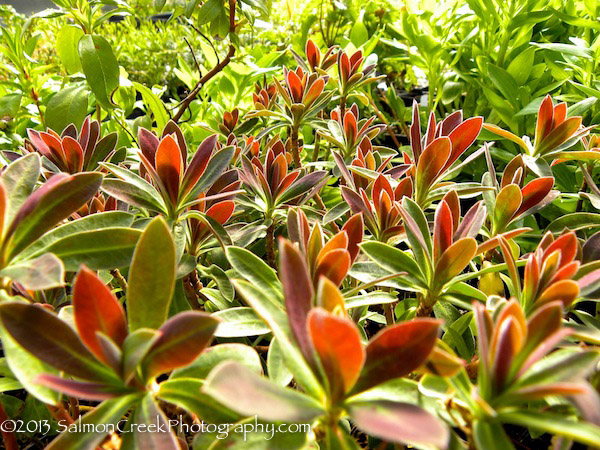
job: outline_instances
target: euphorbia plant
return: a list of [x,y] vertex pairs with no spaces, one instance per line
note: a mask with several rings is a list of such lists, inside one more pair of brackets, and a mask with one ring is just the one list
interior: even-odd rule
[[350,56],[344,51],[338,51],[337,56],[338,90],[340,97],[340,115],[345,116],[347,96],[357,91],[366,85],[374,82],[384,77],[371,76],[374,72],[376,68],[376,64],[370,64],[360,70],[365,58],[361,50],[358,50]]
[[545,304],[559,300],[566,309],[579,297],[579,287],[577,282],[573,280],[579,269],[580,262],[577,258],[578,249],[577,238],[574,232],[568,232],[555,239],[549,231],[544,236],[535,251],[528,256],[522,283],[514,262],[512,254],[507,242],[501,237],[501,247],[509,268],[509,272],[511,279],[511,292],[519,301],[523,309],[528,316]]
[[559,193],[552,190],[554,183],[554,177],[541,177],[532,180],[524,186],[525,170],[521,156],[517,155],[506,167],[499,186],[496,180],[495,170],[490,165],[490,171],[484,175],[484,184],[493,186],[494,190],[484,192],[483,195],[490,214],[490,237],[494,237],[510,229],[512,238],[526,229],[514,229],[514,224],[519,221],[543,208],[556,199]]
[[300,154],[300,147],[298,134],[301,127],[307,124],[326,106],[332,95],[332,91],[326,92],[325,87],[329,76],[320,76],[315,73],[307,73],[299,66],[294,72],[284,67],[284,80],[283,84],[274,77],[274,81],[278,92],[283,101],[283,106],[275,103],[274,110],[261,109],[249,112],[246,116],[247,118],[260,117],[273,117],[276,122],[274,128],[288,126],[294,164],[298,169],[302,166]]
[[[540,432],[547,432],[596,447],[600,441],[600,427],[598,421],[600,410],[600,400],[596,391],[584,379],[598,359],[598,352],[560,343],[572,333],[570,329],[562,327],[562,304],[558,301],[551,301],[541,306],[527,319],[518,301],[491,297],[487,307],[479,303],[473,304],[478,340],[477,383],[472,383],[464,372],[456,376],[451,382],[455,397],[457,411],[463,418],[470,433],[469,440],[477,449],[511,449],[515,447],[501,425],[508,424],[522,426]],[[579,414],[584,420],[575,419]],[[424,385],[431,384],[423,380]]]
[[255,415],[267,421],[314,423],[317,442],[327,448],[358,448],[342,425],[342,419],[347,417],[361,430],[381,439],[388,441],[446,448],[449,434],[437,418],[414,404],[373,398],[362,394],[408,374],[427,361],[436,343],[440,322],[432,319],[421,319],[397,324],[381,331],[363,347],[357,326],[346,314],[343,297],[332,282],[322,277],[316,296],[312,292],[312,281],[308,278],[304,260],[297,250],[289,241],[280,240],[280,246],[282,281],[287,317],[276,299],[265,296],[256,286],[244,281],[236,280],[238,290],[272,328],[274,334],[293,361],[288,366],[305,392],[301,393],[278,385],[253,373],[236,362],[225,362],[215,368],[209,376],[203,391],[235,411],[245,416]]
[[[5,301],[0,306],[0,321],[7,332],[20,346],[50,367],[65,374],[59,377],[58,372],[45,373],[33,365],[30,370],[40,370],[33,382],[75,398],[103,402],[82,419],[83,424],[116,424],[131,410],[129,423],[160,423],[162,432],[146,433],[135,427],[123,439],[136,448],[146,448],[151,445],[167,449],[178,449],[179,445],[158,402],[156,378],[177,368],[186,366],[194,360],[210,342],[218,324],[218,320],[202,312],[183,311],[167,320],[175,276],[175,247],[167,225],[159,217],[149,224],[138,244],[130,272],[127,296],[127,317],[122,306],[112,292],[95,273],[82,266],[73,284],[72,306],[74,327],[46,308],[22,301]],[[92,448],[101,443],[110,427],[69,428],[47,448],[61,449]],[[64,410],[61,425],[66,427],[74,421]],[[161,261],[149,260],[155,251],[161,251]],[[15,360],[9,358],[9,365],[16,364]]]
[[456,111],[437,124],[433,112],[431,113],[425,135],[421,134],[419,111],[416,101],[413,105],[413,120],[410,130],[410,141],[412,152],[412,157],[404,153],[404,161],[414,166],[410,173],[414,184],[414,200],[423,208],[427,207],[435,200],[443,196],[449,185],[460,194],[473,193],[484,189],[472,183],[466,183],[456,184],[444,181],[450,174],[455,173],[483,152],[483,148],[475,152],[461,164],[453,166],[461,155],[472,145],[479,134],[483,123],[483,117],[475,117],[463,120],[462,111]]
[[582,116],[567,117],[567,103],[559,103],[554,106],[551,95],[547,95],[542,102],[538,111],[534,142],[526,135],[522,138],[493,124],[484,124],[485,129],[517,144],[525,153],[524,161],[529,169],[539,176],[551,176],[551,170],[549,164],[556,160],[575,160],[600,159],[600,153],[587,150],[569,150],[588,134],[593,127],[581,128]]
[[[118,178],[107,178],[101,188],[110,195],[129,204],[147,210],[161,213],[171,220],[176,221],[187,209],[196,204],[210,200],[206,197],[201,197],[202,193],[208,190],[228,166],[233,156],[233,147],[223,148],[215,152],[216,136],[209,137],[201,143],[188,164],[187,159],[187,145],[180,129],[173,121],[166,126],[161,140],[150,131],[140,128],[139,139],[141,150],[139,154],[141,161],[140,176],[123,167],[108,163],[101,165]],[[222,195],[230,197],[231,193],[226,193]],[[211,198],[219,198],[219,193]]]
[[321,74],[325,74],[329,68],[335,64],[337,59],[335,52],[336,48],[335,46],[329,47],[323,55],[312,39],[307,39],[305,47],[305,51],[306,61],[295,52],[292,49],[292,53],[297,63],[307,72],[313,71]]
[[280,140],[276,140],[268,147],[262,162],[256,155],[250,160],[246,155],[241,155],[242,165],[240,172],[240,177],[245,187],[253,197],[250,197],[242,203],[247,206],[262,213],[265,223],[268,227],[266,248],[268,261],[274,264],[274,232],[278,218],[276,213],[280,213],[286,205],[302,205],[313,197],[327,181],[327,171],[314,171],[306,175],[302,169],[289,170],[285,148]]
[[60,135],[50,129],[45,132],[40,132],[28,128],[28,137],[25,141],[24,148],[25,152],[38,152],[43,158],[44,166],[53,172],[64,172],[74,174],[79,172],[96,170],[100,162],[108,161],[114,156],[118,137],[117,133],[111,133],[103,137],[101,135],[101,127],[99,123],[88,116],[84,121],[79,134],[75,125],[71,124],[64,129]]
[[327,124],[327,129],[324,129],[321,133],[325,139],[340,150],[344,158],[347,158],[354,154],[359,146],[368,152],[368,147],[372,147],[371,141],[378,135],[383,128],[383,125],[374,125],[375,116],[365,119],[359,119],[358,105],[354,104],[342,114],[339,108],[332,110],[331,115],[331,119]]
[[315,289],[321,277],[325,277],[337,286],[341,284],[359,253],[359,245],[363,237],[363,222],[361,214],[356,214],[345,223],[341,231],[337,233],[326,242],[323,230],[317,221],[311,230],[307,217],[301,209],[289,211],[287,225],[291,241],[298,244],[300,251],[306,259],[309,274],[312,278]]
[[103,175],[97,172],[82,173],[71,175],[64,173],[55,174],[35,190],[41,171],[41,160],[37,154],[31,154],[18,159],[7,166],[0,177],[0,277],[2,289],[9,290],[12,282],[17,282],[28,289],[46,289],[63,285],[64,267],[61,261],[52,253],[22,255],[26,249],[62,221],[70,216],[92,198],[102,183]]
[[409,288],[418,292],[418,303],[417,316],[429,316],[435,303],[440,300],[453,300],[449,291],[459,282],[455,279],[469,264],[478,251],[478,245],[474,238],[477,236],[485,218],[485,208],[480,201],[469,210],[461,221],[458,197],[454,191],[450,191],[437,205],[433,226],[433,234],[430,233],[426,218],[419,206],[408,197],[403,198],[402,205],[396,205],[398,213],[403,220],[408,243],[412,254],[389,245],[377,242],[365,242],[360,248],[378,264],[392,273],[406,271],[407,275],[401,277],[402,282]]
[[[369,194],[361,187],[355,184],[353,185],[358,188],[358,192],[347,186],[342,186],[341,190],[342,196],[349,206],[353,213],[362,213],[367,228],[376,240],[382,242],[387,242],[398,237],[405,230],[401,224],[402,218],[400,211],[402,199],[411,195],[412,191],[412,182],[410,178],[405,178],[393,188],[389,180],[384,174],[380,174],[368,188]],[[341,171],[348,183],[354,183],[349,173]]]

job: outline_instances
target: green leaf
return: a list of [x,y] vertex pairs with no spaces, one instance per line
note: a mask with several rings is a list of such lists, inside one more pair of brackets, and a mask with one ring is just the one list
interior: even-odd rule
[[592,49],[570,44],[558,43],[540,43],[532,42],[532,44],[538,47],[560,53],[563,55],[574,56],[586,59],[590,59],[593,57],[593,53]]
[[473,423],[473,432],[476,445],[478,449],[495,450],[505,450],[514,449],[514,447],[504,431],[500,422],[495,422],[478,420]]
[[170,376],[170,380],[181,378],[190,378],[205,379],[213,368],[223,361],[232,360],[244,365],[253,371],[258,374],[262,374],[262,367],[260,358],[257,353],[253,348],[246,345],[235,343],[226,343],[212,346],[203,351],[195,361],[185,367],[179,369],[175,369]]
[[67,236],[51,244],[45,250],[52,253],[62,260],[67,271],[77,271],[82,264],[93,270],[106,270],[128,266],[130,262],[136,245],[142,232],[136,229],[115,227],[81,232]]
[[527,82],[534,64],[535,52],[536,48],[532,46],[528,47],[512,60],[507,69],[508,74],[512,76],[517,85],[522,86]]
[[575,231],[582,229],[591,230],[591,229],[600,227],[600,214],[580,212],[575,212],[577,213],[566,214],[559,217],[554,220],[548,225],[547,230],[556,233],[561,233],[566,227],[570,230]]
[[132,82],[135,88],[142,96],[143,101],[146,106],[152,113],[158,130],[163,130],[169,119],[168,114],[161,100],[155,95],[151,89],[137,82]]
[[12,258],[59,222],[68,217],[86,203],[97,191],[102,182],[103,174],[96,172],[87,172],[69,176],[58,174],[53,176],[48,182],[29,197],[19,210],[5,238],[10,237],[7,247],[7,254]]
[[111,424],[119,422],[131,407],[140,400],[141,394],[136,393],[125,396],[105,401],[86,414],[81,419],[81,426],[77,427],[77,431],[66,431],[61,434],[46,447],[49,450],[71,450],[92,449],[99,445],[108,433],[108,427],[100,427],[96,424]]
[[208,395],[200,392],[204,384],[204,380],[193,378],[178,378],[174,379],[172,377],[168,380],[160,383],[157,395],[160,399],[176,405],[210,423],[220,424],[221,423],[234,423],[239,419],[239,415],[228,408],[222,405],[213,398]]
[[422,270],[412,257],[407,253],[401,250],[386,244],[374,241],[369,241],[361,244],[360,246],[364,253],[374,261],[381,267],[393,273],[397,273],[405,271],[419,280],[422,280],[423,276]]
[[166,214],[166,207],[154,189],[149,183],[145,182],[147,186],[139,186],[129,181],[112,179],[105,179],[102,185],[102,191],[106,192],[107,194],[132,206]]
[[496,87],[502,94],[504,98],[514,105],[518,105],[516,98],[516,94],[518,91],[518,86],[514,78],[505,70],[493,64],[488,63],[487,67],[490,78]]
[[61,260],[51,253],[46,253],[36,258],[20,262],[14,262],[0,271],[0,277],[6,277],[23,285],[26,289],[35,290],[49,289],[57,287],[63,286],[64,282],[64,268]]
[[322,398],[324,394],[322,387],[304,358],[293,338],[287,316],[282,305],[278,300],[266,295],[264,291],[258,286],[252,283],[240,280],[232,280],[237,291],[256,312],[270,327],[274,335],[278,340],[284,356],[285,362],[298,384],[310,395],[316,398]]
[[82,37],[79,41],[78,46],[78,50],[83,71],[86,77],[88,83],[97,100],[105,109],[112,109],[113,105],[111,99],[112,93],[119,87],[119,66],[116,58],[108,41],[102,36],[89,34]]
[[220,321],[219,326],[215,334],[216,337],[228,337],[226,338],[236,337],[257,336],[269,333],[271,330],[260,317],[256,314],[252,308],[246,307],[235,307],[214,313],[213,316],[217,317]]
[[88,112],[88,99],[89,93],[85,87],[73,86],[61,90],[51,97],[47,105],[45,118],[47,126],[60,134],[69,124],[73,124],[78,128],[80,128]]
[[109,211],[107,212],[91,214],[82,218],[68,222],[49,231],[18,255],[19,260],[26,259],[48,252],[47,248],[57,241],[74,234],[113,227],[130,227],[135,217],[131,214],[123,211]]
[[260,258],[250,251],[240,247],[227,247],[226,252],[227,259],[235,271],[244,278],[252,283],[254,286],[262,291],[264,295],[282,303],[282,287],[274,270],[270,267]]
[[569,420],[563,415],[556,414],[545,411],[541,412],[530,410],[519,410],[510,412],[499,412],[497,418],[501,422],[509,423],[526,427],[539,431],[559,435],[575,441],[595,447],[600,446],[600,427],[590,423],[582,422],[577,422]]
[[9,199],[6,214],[5,223],[9,225],[22,205],[32,192],[38,180],[41,170],[41,161],[38,153],[31,153],[20,158],[8,165],[2,175],[1,179],[4,186],[7,191]]
[[[0,336],[6,361],[11,372],[17,379],[27,390],[27,392],[43,402],[49,404],[56,404],[59,400],[60,394],[35,382],[38,375],[45,374],[53,374],[58,375],[59,372],[51,366],[33,356],[28,352],[6,331],[4,327],[0,323]],[[1,299],[6,301],[6,298]]]
[[[223,2],[220,0],[207,0],[201,7],[198,13],[198,19],[197,26],[204,25],[212,21],[220,15],[223,9]],[[197,4],[197,1],[193,1],[189,3]]]
[[14,119],[18,114],[21,103],[22,97],[22,93],[12,93],[0,97],[0,120]]
[[71,74],[82,71],[82,67],[78,51],[78,44],[80,39],[84,36],[84,32],[78,27],[71,25],[64,25],[57,34],[56,41],[56,51],[63,65],[68,73]]
[[287,386],[292,381],[293,377],[292,373],[290,372],[285,363],[285,359],[280,346],[276,338],[272,338],[270,342],[267,359],[268,375],[273,382],[281,386]]
[[369,34],[367,29],[362,20],[365,11],[361,11],[358,19],[351,28],[349,37],[353,45],[358,48],[366,42],[369,38]]
[[[240,430],[252,427],[254,431],[252,433],[238,432],[229,433],[226,437],[217,430],[209,432],[196,434],[193,443],[193,450],[203,450],[207,449],[216,450],[225,450],[229,449],[244,450],[306,450],[310,448],[314,445],[313,440],[308,437],[309,428],[303,424],[298,427],[293,427],[294,432],[278,433],[273,434],[269,431],[269,424],[254,417],[250,417],[236,422],[234,428]],[[344,450],[357,449],[356,445],[355,447],[346,447]],[[349,441],[353,441],[352,437],[348,436]],[[333,449],[333,447],[325,447],[329,449]]]
[[232,361],[222,363],[213,370],[206,381],[203,391],[228,407],[245,416],[256,415],[264,420],[273,421],[296,422],[308,422],[325,413],[323,407],[314,399],[293,389],[279,386],[267,379],[256,374],[241,364]]
[[166,321],[174,289],[176,269],[175,244],[168,227],[162,217],[158,216],[149,223],[140,238],[136,247],[131,264],[127,296],[128,319],[132,331],[143,327],[157,329]]

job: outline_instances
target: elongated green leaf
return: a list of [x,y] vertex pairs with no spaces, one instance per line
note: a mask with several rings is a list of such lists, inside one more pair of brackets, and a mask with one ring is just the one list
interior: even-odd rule
[[5,224],[10,224],[22,205],[32,192],[39,177],[41,170],[41,161],[38,153],[31,153],[20,158],[8,165],[2,175],[2,182],[9,196],[9,202],[5,220]]
[[119,422],[129,409],[140,400],[141,395],[137,393],[105,401],[88,413],[84,415],[81,421],[81,426],[76,428],[76,431],[67,431],[62,434],[51,442],[47,449],[52,450],[72,450],[93,449],[100,444],[109,431],[108,427],[98,427],[97,424],[111,424]]
[[97,100],[107,109],[112,109],[113,105],[111,99],[112,93],[119,87],[119,66],[116,58],[108,41],[102,36],[89,34],[84,36],[79,40],[78,49],[82,68],[88,83]]
[[495,422],[478,420],[474,422],[473,429],[474,437],[477,448],[481,449],[500,450],[505,450],[514,449],[514,447],[510,440],[504,431],[501,424],[499,422]]
[[514,184],[509,184],[501,190],[496,199],[493,220],[495,234],[503,232],[505,228],[516,213],[521,205],[522,198],[521,191],[518,185]]
[[264,292],[264,296],[268,296],[277,301],[282,302],[282,288],[278,278],[274,270],[270,267],[260,258],[250,251],[240,247],[228,247],[226,250],[226,255],[229,262],[236,272]]
[[131,330],[136,330],[143,327],[157,329],[166,321],[174,288],[176,269],[175,244],[165,221],[159,216],[152,220],[141,235],[135,250],[130,270],[127,297],[128,318]]
[[7,232],[7,237],[10,236],[10,240],[7,246],[7,254],[12,258],[59,222],[68,217],[82,206],[96,193],[102,182],[102,174],[95,172],[88,172],[69,176],[54,175],[47,183],[32,194],[23,204],[16,215],[14,220]]
[[154,195],[149,194],[148,190],[143,190],[131,183],[127,181],[115,179],[106,179],[102,185],[102,190],[109,195],[130,205],[133,206],[167,214],[167,211],[162,200],[157,200]]
[[78,27],[71,25],[64,25],[57,34],[56,41],[56,51],[67,72],[70,74],[76,73],[81,71],[82,67],[78,52],[78,45],[79,41],[84,34],[80,27]]
[[141,231],[136,229],[119,227],[80,232],[60,239],[48,246],[45,250],[51,252],[63,261],[66,271],[76,271],[83,264],[94,270],[105,270],[122,267],[129,265],[136,245],[142,233]]
[[68,222],[49,231],[18,255],[18,260],[27,259],[40,254],[48,252],[47,248],[54,243],[73,234],[89,231],[97,230],[114,227],[130,227],[135,217],[131,214],[123,211],[109,211],[107,212],[91,214],[80,219]]
[[206,349],[198,356],[194,362],[182,368],[174,370],[170,376],[170,380],[181,378],[190,378],[205,379],[213,368],[223,361],[232,360],[244,365],[259,375],[263,371],[260,358],[258,354],[253,348],[246,345],[235,343],[227,343],[211,346]]
[[169,119],[167,112],[161,100],[148,87],[136,82],[132,82],[135,88],[142,96],[143,101],[147,108],[151,111],[157,126],[158,130],[163,130]]
[[160,399],[179,406],[210,423],[231,423],[238,422],[240,415],[216,401],[215,399],[201,391],[204,384],[204,380],[193,378],[172,378],[159,384],[159,390],[157,394]]
[[48,289],[62,286],[64,283],[64,269],[63,264],[57,256],[51,253],[46,253],[36,258],[11,264],[0,271],[0,276],[8,278],[23,285],[26,289],[37,290]]
[[575,441],[595,447],[600,446],[600,427],[590,423],[569,421],[564,416],[547,412],[541,412],[530,410],[520,410],[512,412],[500,412],[497,417],[499,421],[527,427],[543,432],[547,432],[568,438]]
[[285,362],[296,381],[305,391],[315,398],[323,398],[324,392],[322,387],[304,358],[298,347],[294,342],[288,320],[282,305],[276,300],[271,297],[265,295],[264,291],[251,283],[240,280],[233,280],[232,282],[239,293],[245,300],[270,327],[274,335],[278,340],[284,356]]
[[212,314],[221,321],[215,335],[218,337],[236,337],[257,336],[269,333],[271,330],[260,317],[256,314],[252,308],[246,307],[234,307]]
[[47,127],[59,133],[70,124],[74,124],[78,128],[80,128],[88,112],[88,99],[89,93],[85,87],[73,86],[60,91],[53,96],[48,103],[46,110],[45,118]]
[[289,388],[281,387],[251,371],[241,364],[234,362],[224,362],[215,368],[208,377],[202,390],[233,410],[245,416],[256,415],[263,419],[271,421],[298,422],[308,422],[321,415],[325,412],[321,405],[314,399]]
[[364,253],[372,259],[380,266],[392,273],[396,273],[405,271],[415,278],[422,279],[424,275],[420,267],[409,254],[399,249],[383,243],[373,241],[369,241],[361,244],[360,246]]
[[600,227],[600,214],[580,212],[567,214],[557,218],[548,225],[547,230],[555,233],[559,233],[563,231],[563,229],[567,228],[573,231],[581,229],[591,229]]

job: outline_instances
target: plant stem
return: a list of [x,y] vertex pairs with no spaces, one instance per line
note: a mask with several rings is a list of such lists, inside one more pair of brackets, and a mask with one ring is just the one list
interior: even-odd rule
[[[320,149],[320,136],[318,131],[315,131],[314,146],[312,158],[312,162],[316,162],[318,160]],[[312,171],[311,172],[315,170],[314,166],[310,170]]]
[[266,254],[267,262],[271,267],[275,268],[275,238],[274,234],[275,228],[275,224],[274,222],[267,228],[266,235]]
[[298,128],[292,125],[290,134],[292,154],[294,162],[295,167],[298,168],[302,167],[300,156],[299,144],[298,139]]
[[110,273],[113,277],[116,283],[122,291],[124,296],[126,294],[127,290],[127,282],[120,272],[119,269],[113,269],[109,271],[111,272]]
[[[19,448],[17,442],[16,435],[14,430],[9,431],[8,428],[5,432],[4,428],[6,427],[2,427],[2,431],[1,432],[5,450],[18,450]],[[10,420],[2,404],[0,404],[0,423],[3,424],[4,422]]]

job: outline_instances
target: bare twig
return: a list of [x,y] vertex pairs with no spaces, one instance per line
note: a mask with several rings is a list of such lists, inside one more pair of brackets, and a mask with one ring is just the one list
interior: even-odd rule
[[184,41],[185,41],[190,51],[195,64],[197,70],[201,78],[202,74],[201,68],[198,62],[194,51],[190,43],[187,38],[184,37]]
[[[196,98],[202,87],[207,82],[226,67],[235,53],[235,45],[230,44],[228,53],[225,58],[221,61],[200,79],[194,88],[182,102],[176,114],[174,115],[172,120],[177,123],[181,118],[193,100]],[[229,0],[230,18],[230,28],[229,32],[231,33],[235,32],[235,10],[236,0]]]

